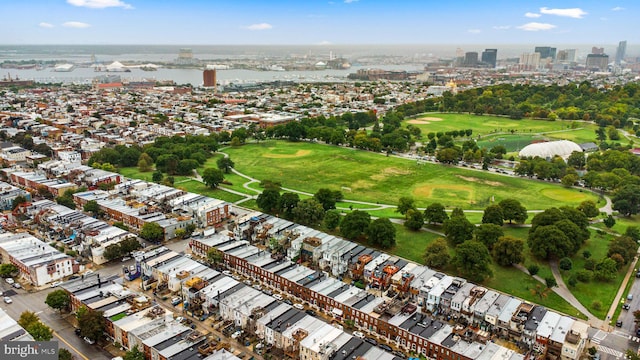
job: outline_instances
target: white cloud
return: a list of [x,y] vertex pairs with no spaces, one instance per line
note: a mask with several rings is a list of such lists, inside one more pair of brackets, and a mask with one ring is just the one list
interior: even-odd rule
[[550,30],[556,28],[556,25],[545,23],[532,22],[516,27],[519,29],[526,31],[543,31]]
[[579,8],[551,9],[544,7],[540,8],[540,13],[549,15],[553,15],[565,17],[578,18],[576,19],[582,18],[588,13]]
[[615,7],[610,10],[613,11],[620,11],[625,10],[625,8],[618,6]]
[[467,31],[470,33],[476,34],[481,33],[481,30],[479,29],[468,29]]
[[526,12],[524,16],[528,18],[538,18],[542,15],[541,14],[529,12]]
[[511,26],[509,25],[501,25],[497,26],[493,26],[492,28],[496,30],[506,30],[511,28]]
[[353,3],[359,1],[357,0],[344,0],[344,3],[348,4]]
[[97,9],[101,9],[111,7],[121,7],[127,9],[133,9],[132,5],[125,3],[120,0],[67,0],[67,3],[74,6],[92,8]]
[[81,22],[74,21],[70,21],[62,24],[63,27],[76,28],[87,28],[91,26],[90,24]]
[[317,44],[320,45],[331,45],[333,44],[329,41],[325,40],[322,41]]
[[45,22],[41,22],[40,24],[39,22],[39,27],[46,28],[53,28],[54,26],[55,25]]
[[248,26],[247,29],[252,30],[260,31],[263,30],[268,30],[273,28],[274,27],[270,24],[266,23],[256,23],[258,24],[253,24]]

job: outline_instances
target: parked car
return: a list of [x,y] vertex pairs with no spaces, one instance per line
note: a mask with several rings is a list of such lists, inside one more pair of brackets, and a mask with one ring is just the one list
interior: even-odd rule
[[12,279],[14,278],[6,278],[5,280],[7,284],[11,285],[15,283],[16,282]]
[[125,261],[131,260],[131,257],[127,256],[124,257],[120,260],[123,262],[127,262]]
[[627,300],[631,301],[633,298],[633,294],[628,294],[627,299]]
[[396,356],[402,359],[406,359],[406,355],[400,351],[396,350],[395,349],[392,353]]
[[299,303],[296,303],[292,306],[297,309],[302,310],[304,309],[304,306],[303,305]]
[[622,327],[623,323],[622,320],[617,320],[616,325],[616,327]]
[[375,339],[368,337],[363,340],[375,346],[377,346],[377,341]]
[[283,299],[283,297],[279,294],[275,294],[271,295],[274,296],[272,297],[279,301],[282,301]]
[[242,333],[243,332],[239,330],[235,332],[231,335],[232,340],[233,339],[237,339]]
[[93,271],[92,270],[88,270],[84,272],[84,275],[89,275],[93,273]]
[[359,331],[354,331],[353,334],[353,336],[358,338],[363,339],[365,338],[364,333],[363,333]]
[[52,288],[56,287],[62,284],[64,282],[60,281],[55,281],[57,282],[53,282],[51,285],[51,289]]
[[291,300],[287,299],[286,298],[283,302],[289,305],[293,305],[293,302]]
[[15,288],[18,289],[22,288],[21,287],[21,285],[19,283],[15,282],[11,285]]
[[182,299],[178,297],[176,297],[172,299],[171,302],[172,305],[175,306],[181,303],[182,301]]
[[306,314],[314,317],[317,316],[316,312],[313,310],[309,309],[305,311]]
[[77,336],[80,336],[81,334],[81,330],[78,328],[77,327],[74,331]]
[[176,320],[174,321],[178,322],[182,322],[184,319],[185,318],[180,316],[174,319]]
[[227,270],[224,270],[222,273],[227,276],[231,276],[232,275],[231,271]]
[[6,297],[6,295],[3,299],[6,304],[11,304],[13,302],[11,298],[10,297]]
[[630,308],[630,304],[626,303],[622,305],[622,309],[625,310],[629,310]]
[[378,344],[378,347],[384,350],[390,352],[394,350],[389,346],[385,344]]
[[84,341],[91,345],[95,344],[95,340],[93,340],[87,337],[82,338],[84,339]]

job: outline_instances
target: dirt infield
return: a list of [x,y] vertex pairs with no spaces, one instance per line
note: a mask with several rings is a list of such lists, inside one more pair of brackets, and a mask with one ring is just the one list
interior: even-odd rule
[[426,125],[430,123],[428,121],[418,120],[412,119],[407,121],[408,124],[419,125]]
[[457,175],[457,177],[461,179],[466,181],[480,183],[492,186],[503,186],[504,184],[500,182],[484,180],[473,177],[466,177],[461,175]]
[[432,117],[424,117],[419,119],[422,119],[420,120],[429,121],[443,121],[443,119],[442,118]]
[[262,155],[262,157],[271,158],[295,158],[305,156],[310,154],[312,152],[309,150],[298,150],[296,153],[292,154],[287,154],[267,153]]
[[455,198],[463,199],[469,201],[473,200],[474,189],[468,186],[463,185],[447,184],[437,184],[433,185],[425,185],[417,187],[413,190],[413,194],[419,197],[425,197],[430,198],[436,196],[448,197]]
[[408,175],[412,173],[412,171],[410,170],[397,168],[395,167],[390,167],[382,170],[380,173],[371,175],[370,177],[372,180],[381,181],[387,178],[387,177],[401,175]]

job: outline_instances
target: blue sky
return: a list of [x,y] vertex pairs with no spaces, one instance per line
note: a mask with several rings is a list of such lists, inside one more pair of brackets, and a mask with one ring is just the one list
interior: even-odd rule
[[640,11],[640,0],[536,1],[506,0],[481,1],[382,0],[227,0],[0,0],[0,44],[265,44],[538,44],[613,44],[623,39],[636,44],[640,42],[640,33],[634,26]]

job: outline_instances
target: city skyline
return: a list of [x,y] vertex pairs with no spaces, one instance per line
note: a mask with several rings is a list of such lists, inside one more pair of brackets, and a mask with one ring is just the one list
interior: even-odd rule
[[344,0],[305,2],[281,1],[219,1],[191,0],[183,1],[117,0],[27,0],[29,1],[3,3],[0,8],[6,16],[0,26],[0,44],[182,44],[279,45],[290,44],[321,45],[360,44],[446,44],[453,43],[476,44],[545,44],[574,43],[616,44],[621,40],[638,43],[640,36],[632,30],[633,16],[640,8],[640,3],[622,0],[612,2],[590,1],[538,1],[523,3],[504,0],[471,3],[418,1],[387,2],[374,0]]

